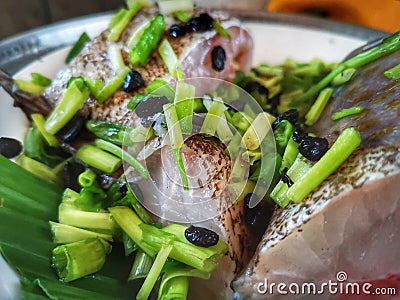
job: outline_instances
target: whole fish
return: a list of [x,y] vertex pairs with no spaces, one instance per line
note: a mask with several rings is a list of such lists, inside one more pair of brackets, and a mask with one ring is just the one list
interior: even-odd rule
[[[312,293],[288,292],[288,285],[299,286],[301,292],[302,284],[315,284],[317,292],[330,281],[338,283],[350,283],[378,281],[400,273],[400,261],[398,257],[400,246],[400,150],[399,107],[400,81],[387,78],[382,73],[400,63],[400,51],[396,51],[358,69],[349,82],[338,89],[317,123],[307,130],[328,139],[331,144],[345,128],[354,127],[361,132],[362,142],[359,148],[326,180],[300,204],[292,204],[288,208],[276,210],[252,260],[242,273],[232,284],[236,299],[292,299],[309,298]],[[331,117],[333,113],[359,104],[365,108],[363,113],[347,117],[337,121],[332,121]],[[313,294],[316,299],[335,299],[338,295],[330,294],[326,287],[320,295]],[[277,286],[281,283],[287,287],[283,293],[277,292]],[[386,287],[390,287],[390,280],[386,280]],[[397,286],[395,280],[392,285]]]

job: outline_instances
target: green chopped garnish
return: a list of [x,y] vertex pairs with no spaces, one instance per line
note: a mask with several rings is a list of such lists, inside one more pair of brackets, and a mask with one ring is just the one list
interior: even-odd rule
[[398,64],[398,65],[390,69],[385,71],[384,74],[385,76],[394,80],[396,80],[400,79],[400,64]]
[[83,32],[76,43],[75,44],[71,49],[67,56],[65,60],[65,63],[68,64],[80,53],[87,43],[91,40],[89,36],[88,36],[86,32]]
[[339,112],[335,112],[332,116],[332,120],[335,121],[351,115],[358,114],[364,111],[364,107],[362,106],[355,106],[350,108],[344,109],[343,110]]
[[320,92],[318,97],[308,112],[305,117],[305,124],[309,126],[313,125],[318,120],[320,116],[327,104],[332,95],[334,90],[331,88],[325,88]]

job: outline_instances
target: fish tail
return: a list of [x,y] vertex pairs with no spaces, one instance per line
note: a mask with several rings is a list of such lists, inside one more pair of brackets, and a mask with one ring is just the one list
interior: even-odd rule
[[27,93],[17,89],[15,85],[15,80],[4,70],[0,69],[0,85],[14,100],[14,107],[20,107],[28,117],[34,113],[40,113],[46,116],[51,112],[52,108],[50,104],[46,98],[42,95],[38,96]]

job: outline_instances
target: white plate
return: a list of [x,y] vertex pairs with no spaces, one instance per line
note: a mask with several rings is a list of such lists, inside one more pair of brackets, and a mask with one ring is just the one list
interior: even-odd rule
[[[367,37],[359,34],[354,36],[346,35],[329,31],[325,25],[323,29],[315,26],[312,28],[308,25],[300,25],[286,24],[279,22],[272,22],[267,20],[266,22],[254,21],[245,21],[255,40],[254,55],[254,65],[263,62],[274,64],[280,63],[289,57],[301,61],[308,61],[316,57],[320,58],[328,62],[340,61],[352,50],[363,44],[369,39],[377,38],[375,36]],[[16,138],[22,140],[27,123],[27,120],[20,110],[12,107],[12,98],[0,88],[0,136],[7,136]],[[33,62],[16,74],[16,77],[28,79],[31,72],[39,72],[50,77],[54,77],[57,71],[64,65],[63,61],[68,50],[64,48],[55,52],[45,56],[41,59]],[[20,299],[19,283],[17,274],[6,264],[2,257],[0,257],[0,300],[13,300]],[[92,28],[91,33],[92,37],[96,34],[96,30]],[[99,32],[104,26],[100,26],[96,28]],[[101,24],[105,24],[103,18]],[[343,27],[347,25],[339,25]]]

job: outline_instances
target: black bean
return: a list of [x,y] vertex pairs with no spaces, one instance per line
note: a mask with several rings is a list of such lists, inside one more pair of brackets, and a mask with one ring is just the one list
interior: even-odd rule
[[327,152],[329,144],[327,140],[328,139],[315,137],[307,136],[301,140],[301,141],[298,148],[300,153],[306,158],[312,161],[317,161]]
[[177,38],[178,37],[183,36],[189,33],[190,28],[189,27],[185,25],[173,24],[169,29],[169,34],[173,37]]
[[216,46],[212,51],[212,63],[213,69],[219,72],[221,72],[224,68],[225,67],[226,55],[225,50],[220,46]]
[[86,121],[86,117],[77,114],[77,115],[73,117],[74,118],[65,125],[57,134],[57,138],[58,137],[65,142],[69,143],[75,141],[85,126]]
[[287,174],[288,169],[286,168],[284,168],[282,172],[281,177],[282,181],[288,185],[288,187],[292,186],[294,183],[291,179]]
[[0,140],[0,154],[6,157],[7,158],[11,158],[15,157],[20,154],[22,150],[22,146],[21,142],[15,139],[6,137],[1,137]]
[[[262,204],[258,196],[252,193],[248,193],[244,199],[244,215],[246,224],[247,224],[252,232],[257,233],[262,233],[265,229],[268,224],[271,214],[271,210],[269,208]],[[254,199],[258,204],[254,207],[250,208],[249,203],[250,205],[250,199]]]
[[162,107],[169,102],[168,98],[164,96],[150,96],[145,98],[137,105],[135,109],[135,113],[141,118],[151,117],[158,113],[162,112]]
[[213,24],[214,20],[213,19],[210,15],[206,13],[202,13],[197,17],[191,18],[186,24],[186,26],[195,32],[205,32],[213,29]]
[[294,126],[294,130],[292,135],[293,139],[296,143],[300,143],[302,139],[306,137],[307,135],[307,134],[304,130],[299,124],[295,124]]
[[255,81],[250,81],[246,83],[243,89],[250,94],[254,92],[258,92],[262,85],[259,82]]
[[219,238],[218,234],[211,230],[202,227],[198,227],[192,225],[186,229],[185,232],[185,236],[188,241],[197,246],[204,247],[209,247],[213,246],[217,244],[219,240]]
[[127,194],[128,190],[126,182],[123,182],[119,187],[119,191],[121,194],[121,198],[124,198]]
[[125,78],[123,85],[123,90],[128,93],[132,92],[138,89],[139,88],[144,86],[144,81],[140,73],[134,70],[133,70],[129,72]]
[[272,129],[275,130],[281,121],[286,120],[290,122],[293,126],[298,121],[299,115],[298,111],[295,109],[291,109],[287,111],[278,116],[278,118],[274,121],[272,125]]
[[79,192],[81,188],[81,187],[78,182],[78,176],[85,170],[84,166],[76,162],[72,162],[68,161],[64,164],[63,172],[64,188],[69,188],[77,192]]

